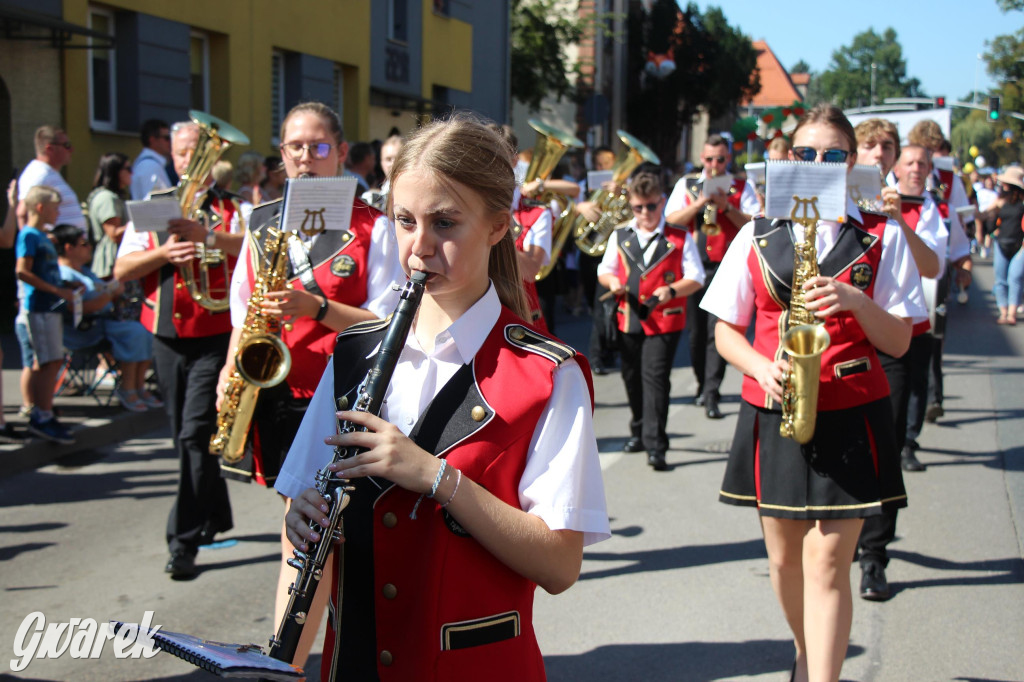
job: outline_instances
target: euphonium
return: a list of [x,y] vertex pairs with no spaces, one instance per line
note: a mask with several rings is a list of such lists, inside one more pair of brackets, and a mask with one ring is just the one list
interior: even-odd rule
[[644,161],[657,165],[661,163],[659,157],[638,139],[623,130],[618,130],[617,134],[625,147],[617,158],[612,170],[612,182],[621,188],[618,192],[611,192],[600,188],[591,194],[590,201],[595,204],[601,212],[601,217],[595,222],[590,222],[581,215],[576,218],[573,228],[576,244],[582,252],[590,256],[601,256],[604,252],[611,233],[620,225],[632,217],[625,182],[636,168]]
[[[779,434],[804,445],[812,439],[815,428],[822,354],[830,344],[830,338],[821,321],[807,310],[803,285],[819,274],[816,245],[817,222],[819,217],[815,198],[805,199],[794,197],[797,203],[792,212],[792,220],[804,226],[804,242],[794,244],[794,270],[787,324],[788,328],[781,341],[782,348],[790,357],[792,367],[783,374],[782,420]],[[798,207],[803,207],[803,217],[797,217]]]
[[[198,127],[200,132],[197,146],[185,171],[181,176],[176,190],[184,218],[204,223],[211,229],[220,217],[208,215],[201,207],[205,197],[204,187],[214,165],[232,144],[249,145],[248,137],[223,120],[203,112],[191,110],[188,115]],[[195,260],[198,261],[199,283],[195,281],[192,261],[179,266],[180,277],[195,303],[212,312],[222,312],[229,308],[229,300],[226,291],[231,278],[225,254],[221,250],[208,248],[205,244],[197,243]],[[217,267],[223,267],[225,281],[225,296],[218,298],[212,295],[209,279],[210,270]]]
[[[584,144],[574,136],[535,119],[531,119],[527,122],[538,133],[531,160],[524,179],[524,185],[536,179],[547,180],[566,151],[571,148],[581,148]],[[547,191],[535,198],[535,202],[546,205],[553,200],[559,202],[560,212],[553,223],[552,245],[549,263],[542,266],[535,277],[536,282],[544,279],[553,269],[567,238],[572,230],[572,224],[575,213],[575,204],[571,199],[559,193]]]
[[268,226],[263,260],[248,303],[246,317],[234,359],[235,368],[228,381],[217,417],[217,428],[210,440],[209,453],[222,456],[229,465],[243,459],[246,440],[260,389],[274,386],[285,380],[291,368],[291,352],[276,333],[279,325],[276,320],[264,314],[262,308],[267,293],[287,288],[288,245],[295,234]]

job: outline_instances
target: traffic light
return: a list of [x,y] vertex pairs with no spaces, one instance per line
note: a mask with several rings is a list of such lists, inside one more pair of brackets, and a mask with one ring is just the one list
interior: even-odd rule
[[989,120],[994,122],[1000,120],[1001,115],[1000,112],[1000,96],[989,96],[988,116]]
[[946,97],[942,96],[935,97],[934,106],[936,108],[945,108],[946,104]]

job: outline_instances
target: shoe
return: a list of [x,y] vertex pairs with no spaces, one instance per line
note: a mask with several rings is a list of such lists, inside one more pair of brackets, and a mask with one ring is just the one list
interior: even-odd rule
[[990,254],[989,248],[987,247],[982,246],[980,250],[980,253],[981,259],[986,260],[989,258]]
[[170,574],[172,579],[177,580],[189,580],[194,578],[198,572],[195,562],[195,555],[182,551],[172,553],[164,569],[166,573]]
[[706,399],[703,393],[698,393],[694,398],[693,403],[695,406],[702,407],[706,405]]
[[916,452],[917,450],[921,449],[919,444],[916,440],[912,439],[908,439],[905,443],[904,448],[908,448],[912,451]]
[[610,374],[610,370],[603,365],[599,364],[594,364],[591,366],[592,374],[602,376]]
[[137,394],[139,398],[144,405],[149,408],[159,408],[164,407],[164,402],[154,394],[148,391],[141,391]]
[[705,399],[705,411],[707,419],[723,419],[723,414],[720,409],[718,403],[718,399],[713,396],[710,396]]
[[860,588],[860,595],[862,599],[873,601],[887,601],[890,597],[890,589],[885,574],[884,568],[880,562],[876,561],[866,561],[861,564],[862,572],[862,578]]
[[965,290],[961,290],[957,295],[957,302],[961,305],[968,303],[969,297],[969,293]]
[[655,471],[664,471],[668,470],[664,452],[651,451],[648,455],[647,461],[650,466],[652,466]]
[[0,427],[0,444],[24,444],[25,440],[24,438],[16,433],[12,424],[6,422],[3,427]]
[[634,436],[627,440],[622,449],[624,452],[631,453],[642,452],[645,448],[641,438]]
[[144,412],[148,409],[146,404],[139,398],[137,391],[133,391],[121,389],[115,389],[114,393],[123,407],[128,410],[134,412]]
[[30,418],[32,414],[34,407],[33,405],[23,405],[19,407],[18,415],[23,418]]
[[75,440],[66,427],[59,423],[55,416],[44,422],[38,421],[35,417],[31,417],[27,429],[29,433],[52,442],[63,444],[73,444]]
[[917,459],[914,453],[914,451],[907,447],[905,447],[901,453],[901,466],[904,471],[911,472],[922,472],[926,470],[926,466]]
[[943,407],[937,403],[930,403],[926,409],[925,418],[928,423],[935,423],[937,419],[943,417],[945,413]]

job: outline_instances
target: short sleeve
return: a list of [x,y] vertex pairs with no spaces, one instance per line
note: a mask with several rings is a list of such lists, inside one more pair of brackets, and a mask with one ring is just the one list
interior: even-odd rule
[[397,242],[389,219],[382,214],[376,220],[373,226],[368,264],[367,298],[362,307],[374,313],[379,318],[384,318],[393,311],[399,300],[399,293],[391,285],[404,282],[406,278],[399,259]]

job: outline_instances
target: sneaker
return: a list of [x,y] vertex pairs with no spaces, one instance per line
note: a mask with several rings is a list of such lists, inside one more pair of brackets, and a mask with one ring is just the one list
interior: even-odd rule
[[990,251],[988,247],[986,247],[982,246],[980,251],[981,259],[986,260],[990,257]]
[[41,438],[60,444],[73,444],[75,440],[66,427],[59,423],[55,416],[44,422],[38,421],[35,417],[31,417],[27,429],[28,432]]
[[0,444],[15,444],[19,445],[24,443],[25,439],[16,433],[12,424],[7,423],[2,427],[0,427]]
[[133,412],[144,412],[148,409],[146,404],[140,399],[136,391],[130,391],[116,388],[114,392],[120,403],[126,409]]
[[164,402],[151,392],[144,390],[138,393],[139,399],[149,408],[159,408],[164,406]]
[[18,414],[20,417],[27,418],[31,417],[34,406],[32,405],[22,405],[19,409]]

